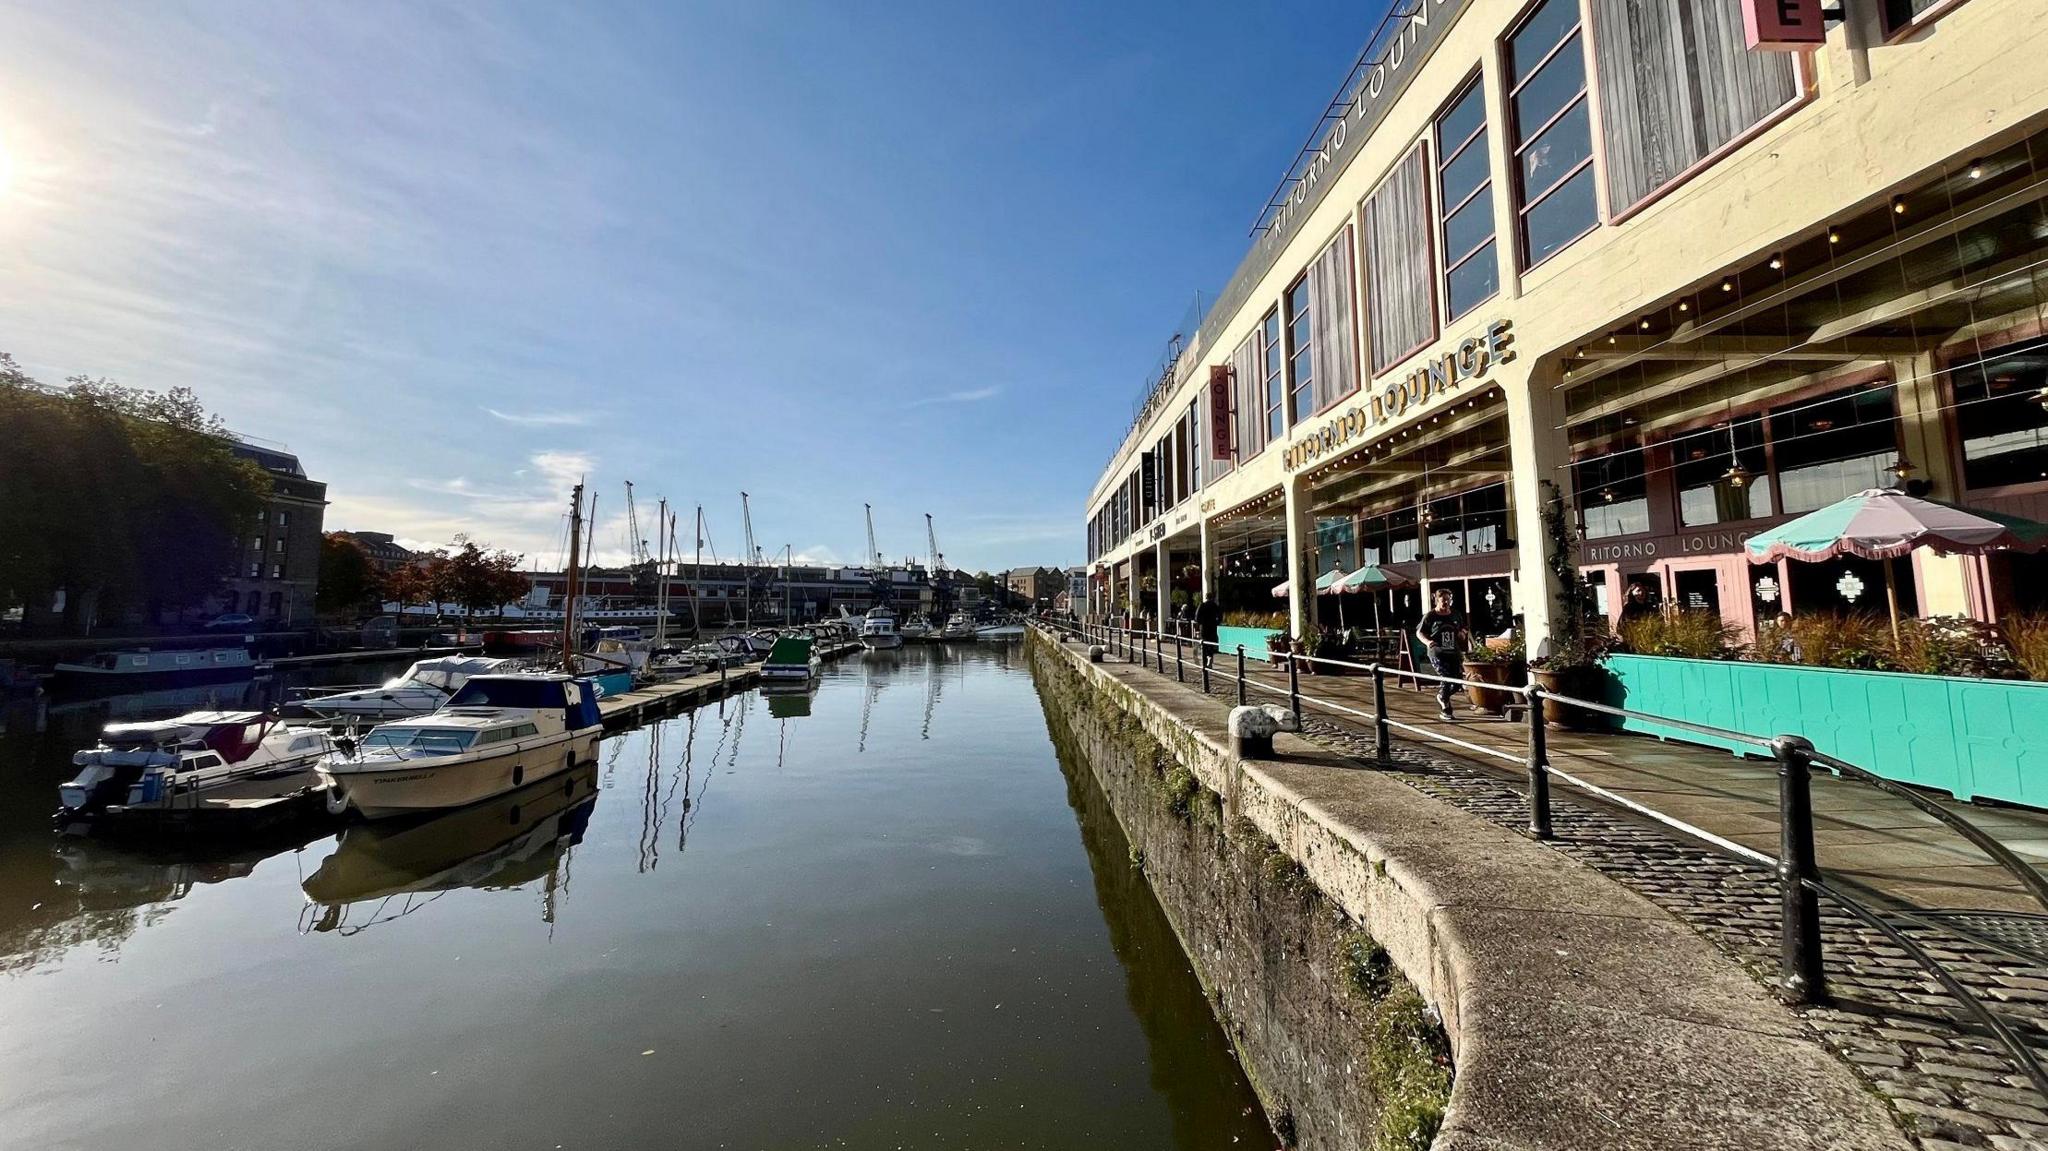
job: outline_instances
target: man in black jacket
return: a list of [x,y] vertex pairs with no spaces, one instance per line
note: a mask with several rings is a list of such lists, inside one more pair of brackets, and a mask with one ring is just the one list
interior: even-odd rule
[[1213,594],[1206,597],[1195,613],[1195,622],[1199,633],[1202,667],[1211,666],[1216,652],[1220,625],[1223,613]]

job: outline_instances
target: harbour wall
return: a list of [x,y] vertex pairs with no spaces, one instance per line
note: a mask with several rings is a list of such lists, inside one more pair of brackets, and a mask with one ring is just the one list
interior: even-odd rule
[[1305,1148],[1822,1148],[1908,1148],[1897,1122],[1793,1015],[1735,963],[1638,895],[1541,845],[1294,736],[1279,736],[1274,759],[1242,760],[1229,754],[1222,702],[1123,662],[1089,663],[1083,648],[1033,633],[1029,660],[1056,738],[1070,742],[1098,780],[1179,940],[1283,1144]]

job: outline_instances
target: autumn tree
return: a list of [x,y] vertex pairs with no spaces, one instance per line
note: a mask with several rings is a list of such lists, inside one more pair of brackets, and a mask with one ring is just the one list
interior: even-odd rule
[[455,549],[445,557],[447,599],[463,607],[471,617],[498,611],[506,604],[523,598],[531,588],[531,579],[518,569],[524,557],[511,553],[487,548],[465,537],[457,536]]

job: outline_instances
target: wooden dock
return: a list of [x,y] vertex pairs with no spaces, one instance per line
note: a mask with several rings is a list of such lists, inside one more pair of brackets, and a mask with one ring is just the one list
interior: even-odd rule
[[[751,664],[637,687],[630,691],[599,700],[599,710],[607,730],[620,730],[658,719],[685,709],[754,687],[759,682],[759,664]],[[862,650],[857,641],[818,648],[820,660],[828,662]]]

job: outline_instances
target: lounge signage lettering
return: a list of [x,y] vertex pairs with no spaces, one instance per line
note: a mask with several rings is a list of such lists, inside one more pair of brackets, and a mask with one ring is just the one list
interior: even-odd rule
[[1607,563],[1631,560],[1654,560],[1667,555],[1684,556],[1727,553],[1739,550],[1754,533],[1747,530],[1738,531],[1722,530],[1691,533],[1606,544],[1587,544],[1583,552],[1585,563]]
[[1290,446],[1284,454],[1284,466],[1291,471],[1348,446],[1352,441],[1465,384],[1485,377],[1493,366],[1514,360],[1511,320],[1501,319],[1491,322],[1480,335],[1463,339],[1455,349],[1428,361],[1370,393],[1327,420],[1310,436]]

